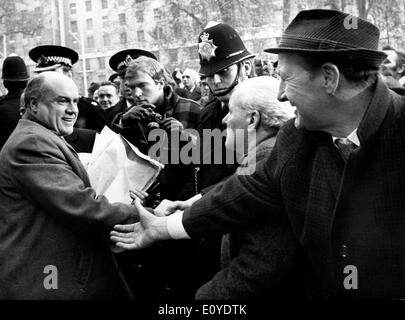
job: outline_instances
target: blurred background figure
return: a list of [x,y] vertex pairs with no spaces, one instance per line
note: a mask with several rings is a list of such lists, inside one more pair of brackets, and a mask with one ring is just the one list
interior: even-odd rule
[[182,72],[180,68],[175,68],[175,69],[172,73],[172,77],[176,83],[176,85],[180,88],[184,88],[184,85],[182,80],[182,76],[183,76]]
[[20,98],[23,91],[26,86],[29,79],[29,76],[26,65],[23,59],[15,54],[11,54],[3,61],[2,78],[4,86],[8,91],[6,95],[0,98],[0,150],[16,126],[20,117],[19,109],[20,103]]
[[199,85],[200,78],[198,72],[192,69],[188,68],[184,70],[182,77],[184,86],[187,91],[187,95],[186,98],[196,101],[198,101],[201,97],[201,91]]
[[180,68],[175,68],[175,69],[172,73],[172,77],[176,85],[175,85],[174,89],[177,94],[182,97],[187,98],[188,94],[188,91],[185,89],[182,77],[183,76],[182,72]]
[[271,75],[270,73],[269,62],[266,60],[264,60],[259,58],[255,58],[254,60],[255,70],[255,74],[256,76]]
[[96,82],[92,82],[89,87],[87,91],[88,91],[87,93],[89,98],[93,98],[94,96],[95,91],[99,90],[100,84]]
[[[116,84],[117,87],[120,88],[121,82],[118,74],[116,73],[112,74],[108,79],[108,81],[112,82],[112,83]],[[119,97],[121,97],[121,93],[119,93]]]
[[390,88],[404,86],[405,82],[405,53],[396,50],[390,46],[386,46],[382,49],[387,55],[387,57],[381,66],[381,72]]
[[201,97],[199,101],[197,102],[203,107],[204,107],[214,98],[211,90],[209,86],[207,81],[207,77],[204,77],[204,76],[200,78],[200,83]]
[[118,92],[119,92],[119,88],[114,83],[107,81],[109,82],[103,82],[101,83],[97,93],[98,95],[98,100],[97,100],[103,109],[105,111],[113,107],[118,103],[119,99]]
[[99,92],[98,88],[94,93],[92,99],[93,97],[93,101],[94,100],[98,102],[99,102],[98,99],[98,90]]

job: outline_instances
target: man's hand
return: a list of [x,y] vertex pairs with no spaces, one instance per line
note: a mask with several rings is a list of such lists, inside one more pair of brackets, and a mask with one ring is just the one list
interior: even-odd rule
[[193,202],[194,203],[201,198],[201,194],[198,194],[187,200],[183,201],[176,200],[178,201],[172,201],[165,199],[157,206],[154,210],[155,215],[161,217],[170,215],[175,212],[179,210],[184,210],[192,206]]
[[161,125],[164,130],[168,133],[169,133],[172,131],[180,131],[184,130],[184,128],[181,122],[172,117],[168,117],[168,118],[163,119]]
[[132,107],[132,108],[122,115],[122,119],[121,121],[123,125],[127,126],[133,123],[133,122],[140,121],[144,123],[147,123],[151,121],[154,121],[154,112],[153,112],[156,108],[154,105],[150,104],[142,104],[140,105],[136,105]]
[[132,199],[133,200],[132,203],[133,204],[135,203],[135,199],[138,198],[139,198],[142,205],[143,203],[144,205],[145,201],[149,195],[145,192],[141,190],[134,188],[134,189],[129,191],[130,196]]
[[134,224],[124,225],[114,225],[115,230],[110,233],[110,239],[114,242],[116,246],[127,250],[141,249],[146,248],[159,241],[171,239],[167,229],[167,217],[157,217],[147,211],[141,204],[139,198],[136,198],[134,203],[137,210],[139,212],[140,222]]
[[187,208],[188,207],[186,203],[186,201],[173,201],[165,199],[154,209],[154,211],[155,215],[161,217],[167,216],[170,215],[178,210],[183,210]]

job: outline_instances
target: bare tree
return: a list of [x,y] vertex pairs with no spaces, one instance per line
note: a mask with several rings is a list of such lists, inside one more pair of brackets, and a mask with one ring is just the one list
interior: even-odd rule
[[0,28],[2,33],[6,35],[15,34],[20,33],[32,36],[39,33],[42,29],[43,25],[41,18],[42,16],[41,12],[34,11],[25,9],[25,8],[29,8],[29,1],[23,0],[19,0],[15,1],[11,0],[2,0],[0,3]]
[[368,15],[369,12],[372,7],[374,2],[369,0],[356,0],[356,3],[358,11],[358,16],[363,19],[367,19]]

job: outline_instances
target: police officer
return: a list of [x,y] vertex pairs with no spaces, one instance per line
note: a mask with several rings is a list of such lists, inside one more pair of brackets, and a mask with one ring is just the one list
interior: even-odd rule
[[26,87],[29,76],[26,65],[23,59],[15,54],[12,54],[4,60],[2,70],[2,78],[4,86],[7,90],[7,94],[0,99],[0,150],[16,126],[20,117],[19,111],[20,101],[20,97],[25,87]]
[[[228,112],[228,103],[233,90],[238,83],[254,75],[254,66],[253,61],[254,55],[247,50],[239,35],[235,29],[228,25],[223,23],[218,23],[203,30],[198,37],[198,50],[200,65],[199,74],[204,78],[210,89],[214,98],[202,109],[198,129],[202,138],[202,129],[216,129],[225,130],[225,125],[221,122]],[[184,196],[192,196],[196,193],[204,192],[204,189],[220,181],[235,172],[237,165],[225,165],[225,158],[223,164],[201,165],[193,182],[191,190],[185,190]],[[214,163],[213,158],[215,152],[221,151],[212,149],[211,152],[201,153],[202,158],[200,163]],[[223,142],[222,149],[222,155],[226,154],[225,146]],[[208,159],[210,156],[212,161],[201,161],[204,159]],[[203,146],[204,140],[201,145]]]
[[[204,129],[218,129],[222,132],[227,128],[223,123],[223,119],[228,112],[228,106],[230,97],[237,84],[254,75],[254,55],[249,52],[235,29],[224,23],[209,24],[200,34],[198,38],[198,51],[200,66],[199,75],[204,78],[210,88],[214,98],[202,109],[197,129],[201,139]],[[201,140],[201,153],[200,165],[195,168],[195,173],[182,192],[180,200],[187,199],[197,194],[206,192],[217,183],[234,173],[237,167],[235,154],[233,164],[226,164],[226,156],[225,137],[223,137],[222,146],[216,146],[209,141]],[[220,270],[220,256],[221,236],[208,238],[200,240],[200,248],[199,269],[196,286],[197,287],[210,280],[214,274]],[[222,162],[214,165],[214,155],[220,151],[222,155]],[[211,147],[203,147],[207,144]]]
[[[72,49],[66,47],[54,45],[42,45],[34,48],[29,51],[29,57],[37,64],[33,72],[38,73],[46,71],[53,71],[62,73],[70,77],[73,77],[73,73],[72,69],[74,64],[78,61],[79,57],[78,53]],[[102,108],[96,101],[91,98],[81,96],[78,102],[79,115],[75,125],[75,127],[94,130],[100,132],[106,123],[105,116]]]
[[119,102],[116,105],[106,112],[106,120],[109,126],[114,118],[119,112],[123,112],[128,110],[132,106],[134,102],[131,96],[131,90],[125,87],[125,83],[124,79],[126,70],[131,61],[141,56],[145,56],[157,60],[156,56],[152,53],[148,51],[140,49],[125,49],[127,50],[120,51],[115,54],[110,58],[109,63],[111,69],[115,71],[114,78],[115,80],[115,73],[117,75],[120,81],[119,89],[119,93],[121,97]]

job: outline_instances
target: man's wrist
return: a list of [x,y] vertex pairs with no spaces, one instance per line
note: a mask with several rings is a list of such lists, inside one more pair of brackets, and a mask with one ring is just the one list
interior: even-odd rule
[[170,238],[168,239],[188,239],[192,238],[186,232],[182,223],[183,211],[177,211],[171,215],[167,217],[167,223],[166,227]]
[[153,221],[151,230],[152,234],[152,238],[158,241],[164,240],[168,240],[172,239],[172,238],[168,230],[167,221],[167,217],[158,217]]

